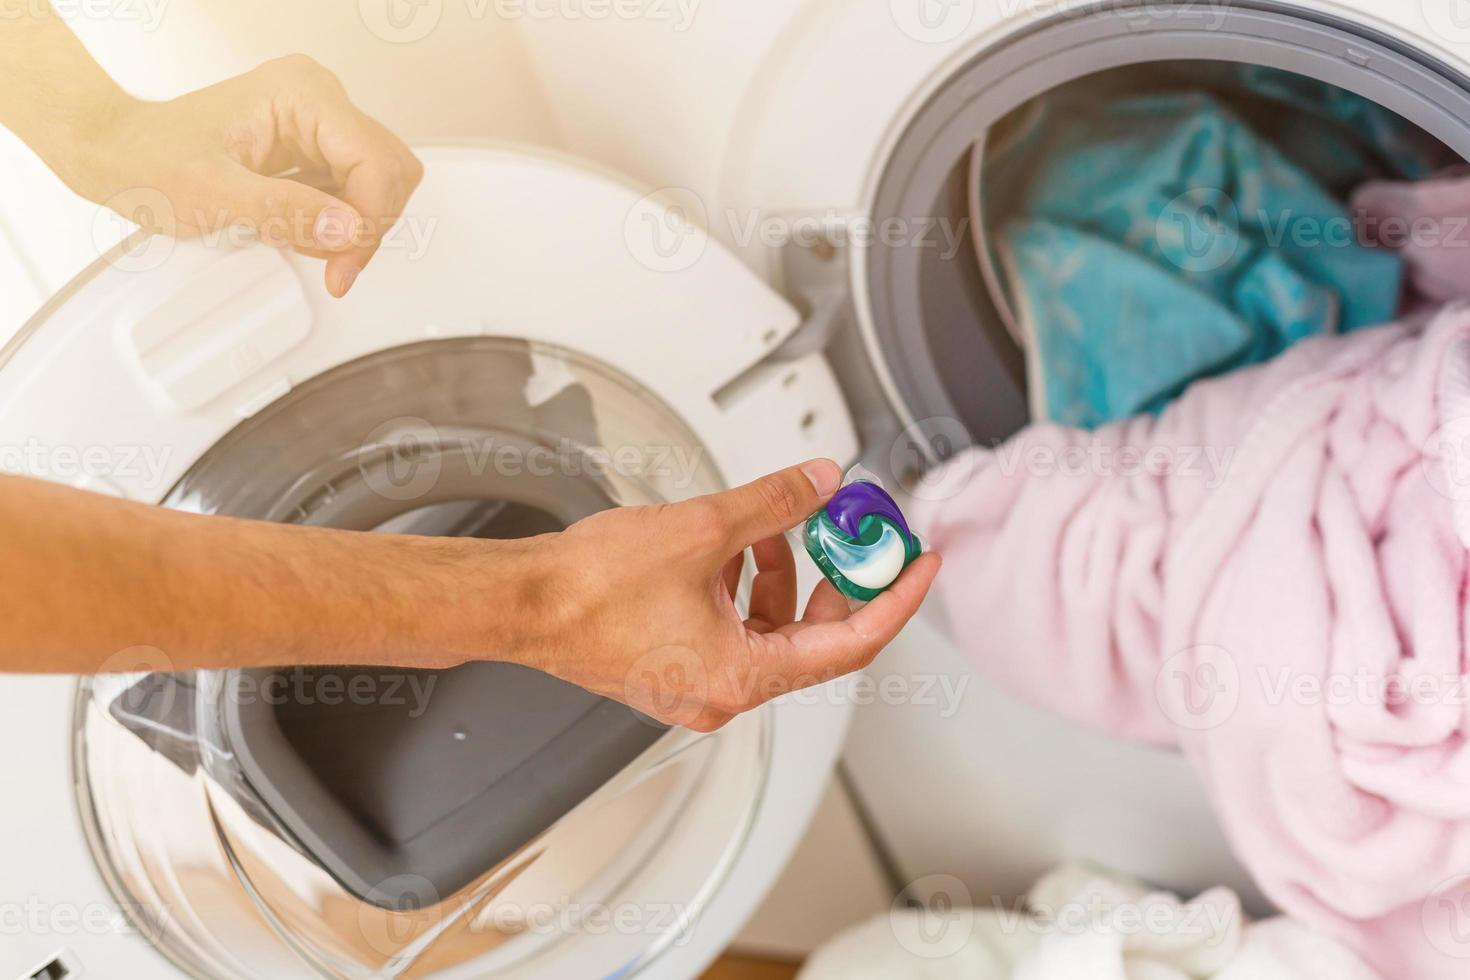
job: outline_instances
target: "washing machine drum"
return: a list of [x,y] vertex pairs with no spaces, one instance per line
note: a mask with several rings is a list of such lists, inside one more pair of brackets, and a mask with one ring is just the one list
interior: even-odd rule
[[[485,661],[445,671],[322,668],[189,673],[135,672],[85,685],[77,714],[79,779],[97,856],[116,889],[135,898],[134,910],[188,910],[146,924],[151,939],[194,973],[283,977],[310,964],[347,976],[424,962],[481,976],[531,960],[607,911],[676,837],[705,842],[707,856],[658,889],[660,909],[639,903],[637,961],[675,938],[721,870],[723,853],[739,842],[760,788],[765,741],[760,720],[708,737],[671,731],[623,706],[528,668]],[[506,339],[468,338],[397,346],[316,377],[238,426],[199,459],[164,502],[193,511],[365,531],[507,539],[545,533],[615,504],[652,502],[649,488],[607,466],[596,448],[609,445],[693,445],[687,428],[628,381],[586,359]],[[561,379],[550,397],[529,400],[539,371]],[[244,939],[264,927],[282,934],[287,944]],[[497,596],[466,596],[464,602],[496,603]]]

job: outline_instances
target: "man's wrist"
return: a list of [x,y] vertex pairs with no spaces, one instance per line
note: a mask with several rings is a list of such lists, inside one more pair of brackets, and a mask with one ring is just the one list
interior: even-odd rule
[[130,134],[147,103],[130,95],[109,81],[108,85],[100,88],[64,120],[58,120],[51,135],[52,150],[40,152],[51,167],[72,190],[88,200],[102,204],[133,188],[127,176],[127,161],[137,156],[142,147],[136,145],[140,140]]
[[397,581],[411,580],[415,584],[396,606],[406,621],[399,636],[416,636],[414,657],[425,661],[422,666],[444,668],[471,661],[502,661],[534,666],[543,661],[558,621],[565,617],[565,604],[558,599],[554,535],[522,540],[427,539],[409,544],[415,553],[409,563],[416,571],[405,577],[403,565],[394,573]]
[[91,200],[107,200],[105,175],[118,165],[115,142],[111,137],[117,125],[140,102],[129,95],[100,67],[58,14],[45,3],[0,22],[0,124],[12,130],[71,188]]

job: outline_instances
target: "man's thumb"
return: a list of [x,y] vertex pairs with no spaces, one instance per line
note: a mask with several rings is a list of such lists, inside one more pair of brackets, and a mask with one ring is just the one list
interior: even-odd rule
[[817,459],[768,475],[723,494],[731,519],[732,546],[742,548],[787,531],[816,511],[838,489],[841,479],[841,468],[830,459]]

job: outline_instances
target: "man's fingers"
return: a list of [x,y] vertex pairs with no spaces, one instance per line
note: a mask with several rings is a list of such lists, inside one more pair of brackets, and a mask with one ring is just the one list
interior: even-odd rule
[[795,619],[797,598],[797,573],[793,553],[784,535],[777,535],[755,543],[752,548],[757,570],[752,589],[748,624],[759,631],[773,629],[787,625]]
[[347,118],[319,136],[319,149],[340,184],[339,195],[363,216],[363,227],[349,248],[328,258],[326,276],[328,289],[335,296],[344,295],[381,244],[383,238],[400,216],[409,198],[422,179],[423,167],[405,144],[370,117],[351,109]]
[[824,578],[814,589],[809,599],[802,618],[802,622],[813,624],[839,622],[847,617],[851,611],[847,600],[836,587]]
[[719,519],[723,521],[729,547],[742,549],[791,529],[818,509],[838,488],[842,474],[836,463],[828,459],[817,459],[760,478],[748,484],[707,498],[718,506]]
[[743,551],[738,553],[727,561],[722,569],[721,576],[725,589],[733,602],[737,593],[744,565],[745,555]]
[[933,552],[922,555],[907,567],[895,582],[882,593],[849,616],[848,625],[866,641],[876,646],[875,652],[888,644],[918,610],[942,564],[940,557]]
[[[790,640],[798,655],[789,667],[793,672],[824,678],[837,676],[865,667],[900,631],[920,607],[941,565],[938,554],[928,553],[915,560],[887,590],[861,608],[842,619],[815,618],[809,603],[807,618],[790,632]],[[821,601],[815,617],[830,615],[835,608],[831,598],[819,590],[813,597],[813,602]]]
[[715,731],[727,724],[734,718],[732,714],[712,708],[705,708],[696,716],[686,722],[674,722],[697,732],[706,733]]
[[337,197],[292,179],[260,176],[243,167],[231,166],[229,172],[220,176],[216,199],[231,203],[217,214],[179,215],[180,221],[200,232],[214,232],[230,226],[247,228],[266,244],[320,253],[340,252],[349,248],[359,235],[362,221],[356,209]]

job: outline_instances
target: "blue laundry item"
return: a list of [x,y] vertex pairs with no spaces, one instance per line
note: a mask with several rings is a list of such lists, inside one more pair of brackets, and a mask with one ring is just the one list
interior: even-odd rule
[[1399,258],[1358,245],[1347,208],[1215,99],[1198,92],[1127,98],[1104,106],[1068,99],[1046,104],[1029,129],[986,165],[987,198],[1011,201],[996,243],[1027,350],[1034,414],[1084,428],[1162,407],[1193,380],[1268,359],[1304,337],[1388,321],[1396,312],[1403,274]]
[[1266,134],[1282,153],[1324,185],[1344,196],[1355,186],[1372,177],[1422,179],[1457,162],[1459,158],[1440,141],[1400,115],[1374,101],[1324,81],[1264,65],[1230,62],[1193,62],[1181,73],[1192,87],[1216,84],[1231,94],[1230,105],[1259,134]]

